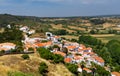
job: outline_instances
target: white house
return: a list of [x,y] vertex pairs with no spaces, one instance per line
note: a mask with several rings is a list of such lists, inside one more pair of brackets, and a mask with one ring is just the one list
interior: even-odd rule
[[10,23],[9,25],[6,26],[10,29],[11,27]]
[[0,46],[0,51],[5,50],[3,51],[8,52],[12,49],[15,49],[16,45],[13,43],[1,43]]
[[53,35],[52,33],[48,32],[46,32],[46,36],[48,40],[49,39],[50,40]]
[[24,26],[19,29],[20,30],[26,33],[30,30],[29,29],[27,26]]
[[82,67],[81,69],[80,67],[76,70],[81,73],[82,71]]
[[32,30],[28,31],[28,34],[34,34],[35,32],[35,30]]

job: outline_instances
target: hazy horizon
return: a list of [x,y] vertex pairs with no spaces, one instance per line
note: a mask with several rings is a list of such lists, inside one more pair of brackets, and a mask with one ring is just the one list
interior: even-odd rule
[[90,16],[107,15],[116,15],[120,14],[120,9],[119,11],[120,4],[120,0],[110,0],[112,1],[106,0],[0,0],[0,14],[4,14],[5,13],[15,15],[29,16],[46,17],[63,17],[80,16]]

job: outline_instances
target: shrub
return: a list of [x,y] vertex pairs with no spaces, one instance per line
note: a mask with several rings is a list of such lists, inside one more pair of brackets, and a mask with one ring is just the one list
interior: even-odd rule
[[21,56],[23,59],[29,59],[30,58],[28,54],[25,54]]
[[55,54],[53,58],[54,58],[53,61],[55,63],[63,63],[64,61],[64,57],[60,56],[62,55]]
[[39,73],[43,75],[44,76],[46,76],[46,73],[48,72],[47,68],[48,70],[48,66],[45,64],[47,63],[41,62],[39,68]]
[[47,40],[43,40],[41,41],[42,43],[49,42]]
[[18,50],[14,49],[9,50],[13,53],[18,52],[16,51]]
[[63,29],[55,31],[54,30],[54,34],[59,35],[64,35],[68,34],[68,31],[67,31]]
[[27,49],[29,50],[27,51],[33,51],[35,50],[31,47]]
[[53,60],[54,63],[61,63],[59,62],[63,63],[64,62],[64,58],[60,55],[55,54],[51,53],[48,49],[42,48],[38,48],[37,50],[42,58],[46,59],[47,60]]
[[0,54],[4,54],[5,52],[5,50],[1,50],[0,53]]
[[47,60],[53,60],[53,55],[48,49],[42,48],[38,48],[37,50],[42,58],[46,59]]
[[66,63],[65,65],[70,72],[72,72],[72,73],[77,75],[79,73],[77,72],[78,66],[77,65],[69,63]]

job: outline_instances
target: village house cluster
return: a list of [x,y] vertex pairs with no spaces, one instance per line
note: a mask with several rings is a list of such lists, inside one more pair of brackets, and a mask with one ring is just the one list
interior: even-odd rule
[[[93,51],[91,47],[86,47],[85,45],[74,42],[65,41],[64,39],[64,45],[62,42],[58,41],[62,39],[58,36],[52,35],[51,33],[47,32],[46,35],[48,40],[51,40],[52,44],[51,42],[51,45],[57,45],[61,48],[59,49],[55,48],[52,50],[50,51],[53,52],[55,54],[59,54],[64,57],[64,61],[67,63],[74,63],[79,64],[83,62],[85,62],[86,66],[87,67],[89,67],[87,68],[84,68],[84,70],[86,70],[89,74],[89,72],[93,72],[89,69],[87,69],[92,65],[91,62],[95,63],[103,67],[104,67],[105,61],[95,53]],[[62,48],[67,48],[68,52],[68,54],[67,54],[63,52]],[[78,69],[79,72],[82,72],[82,70],[80,66]],[[47,46],[42,46],[45,47]]]
[[[65,41],[64,39],[64,45],[62,42],[60,37],[52,34],[53,33],[47,32],[46,33],[46,38],[31,38],[26,35],[28,34],[24,34],[24,38],[26,39],[22,40],[21,40],[24,46],[24,52],[28,52],[29,47],[30,48],[33,48],[35,52],[36,50],[36,48],[41,47],[47,48],[52,46],[55,45],[59,46],[60,48],[61,49],[55,48],[53,50],[49,50],[55,54],[59,54],[64,57],[64,61],[67,63],[76,63],[78,64],[82,62],[85,62],[87,67],[90,67],[91,66],[91,62],[93,62],[101,66],[104,66],[104,60],[95,53],[93,51],[91,47],[86,47],[85,45],[74,42]],[[12,43],[7,43],[8,42],[4,43],[1,43],[0,46],[0,50],[5,50],[3,51],[8,52],[12,49],[15,49],[16,45]],[[30,30],[27,26],[23,26],[22,28],[21,26],[19,30],[23,31],[25,33],[32,34],[36,32],[34,30]],[[62,49],[63,48],[67,48],[69,54],[64,53]],[[78,71],[82,72],[80,70],[80,66],[78,70]],[[8,27],[10,28],[11,26],[9,25]],[[46,41],[47,42],[42,42],[42,41]]]
[[[104,60],[95,53],[93,51],[91,47],[86,47],[85,45],[74,42],[71,42],[63,40],[61,41],[61,38],[58,36],[51,34],[53,33],[47,32],[46,33],[46,39],[38,38],[30,38],[26,36],[28,35],[25,35],[25,40],[23,41],[25,45],[26,49],[24,50],[29,50],[27,49],[31,47],[35,49],[36,48],[41,47],[48,48],[54,45],[56,45],[60,47],[60,49],[56,48],[55,47],[52,51],[51,49],[50,51],[55,54],[59,54],[64,57],[64,61],[67,63],[73,63],[80,64],[81,62],[85,62],[87,67],[89,67],[91,66],[91,62],[93,62],[103,67],[104,67],[105,62],[104,61]],[[68,52],[68,54],[64,53],[62,49],[63,48],[67,48]],[[90,72],[92,71],[87,68],[85,70]],[[81,69],[79,66],[78,71],[81,72],[80,68]],[[41,42],[42,40],[46,40],[46,42]],[[64,45],[62,42],[62,41],[64,41]]]
[[[25,39],[23,40],[22,41],[22,42],[24,46],[24,52],[27,52],[29,48],[33,48],[35,53],[36,49],[36,48],[41,47],[48,48],[54,45],[56,45],[60,47],[60,49],[56,48],[55,47],[52,51],[51,49],[50,51],[55,54],[59,54],[64,57],[64,61],[67,63],[79,64],[83,62],[84,62],[87,68],[83,68],[85,69],[87,73],[93,72],[89,69],[88,68],[90,68],[92,64],[91,62],[95,63],[103,67],[104,67],[105,63],[105,61],[94,52],[93,53],[93,49],[91,47],[87,47],[83,44],[80,44],[75,42],[71,42],[64,40],[61,39],[61,37],[51,34],[53,33],[47,32],[46,33],[46,38],[31,38],[26,35],[28,34],[24,34]],[[7,52],[8,52],[12,49],[15,49],[16,45],[12,43],[7,43],[7,42],[5,43],[1,43],[0,46],[0,51],[3,50]],[[35,30],[31,30],[30,32],[30,29],[26,26],[21,27],[19,30],[24,31],[22,32],[31,34],[35,33]],[[63,48],[67,48],[68,52],[67,54],[63,52]],[[77,67],[79,67],[78,70],[80,72],[82,72],[82,70],[80,66]],[[46,41],[44,42],[41,41]],[[10,25],[9,26],[10,28]]]

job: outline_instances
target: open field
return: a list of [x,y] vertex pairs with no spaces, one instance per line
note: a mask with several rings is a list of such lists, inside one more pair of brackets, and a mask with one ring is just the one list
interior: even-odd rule
[[59,37],[63,37],[67,39],[78,39],[79,37],[80,36],[76,36],[68,35],[64,35]]
[[[119,40],[120,42],[120,35],[110,34],[97,34],[93,35],[90,35],[97,38],[101,40],[102,40],[102,42],[106,43],[111,40]],[[78,36],[66,35],[60,37],[65,37],[67,39],[78,39],[80,37]]]
[[4,28],[0,28],[0,33],[4,32]]
[[95,35],[93,36],[101,40],[106,43],[111,40],[119,40],[120,42],[120,35],[108,34],[109,35],[105,34],[107,35]]
[[52,64],[48,61],[41,58],[40,57],[38,53],[33,53],[35,54],[29,54],[30,58],[31,59],[26,60],[22,59],[21,56],[23,54],[11,55],[0,56],[0,76],[7,76],[7,73],[10,72],[14,72],[19,71],[25,73],[32,73],[33,75],[34,76],[42,76],[38,73],[38,69],[40,62],[44,62],[49,66],[48,69],[49,73],[48,71],[48,76],[72,76],[72,75],[66,68],[63,64]]
[[71,30],[67,28],[63,28],[62,26],[64,25],[60,24],[56,25],[52,24],[52,26],[51,24],[52,28],[58,30],[59,29],[63,29],[69,32],[70,33],[75,32],[75,30]]
[[76,26],[67,26],[70,28],[76,30],[80,30],[85,31],[85,28],[81,28]]
[[116,35],[114,34],[93,34],[95,35],[90,35],[97,38],[106,37],[112,37]]

